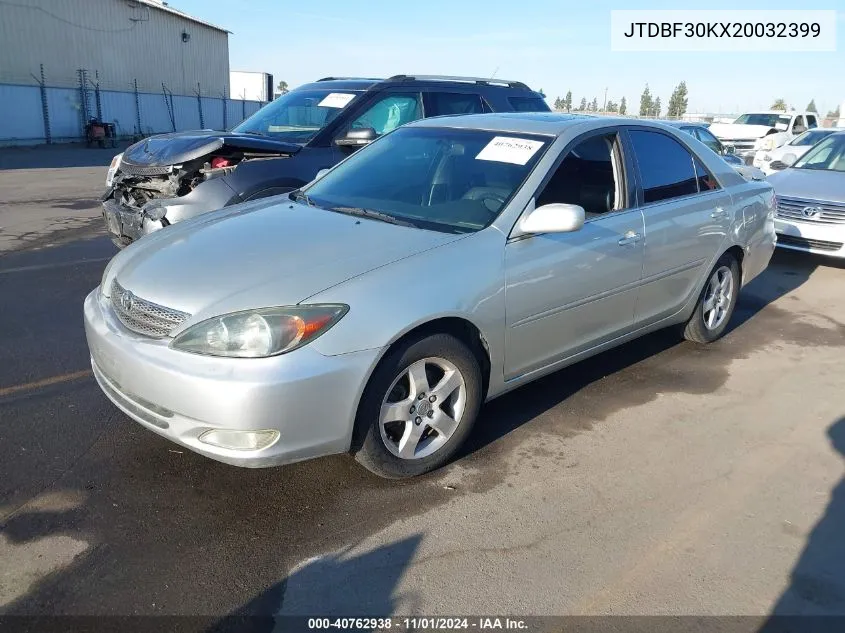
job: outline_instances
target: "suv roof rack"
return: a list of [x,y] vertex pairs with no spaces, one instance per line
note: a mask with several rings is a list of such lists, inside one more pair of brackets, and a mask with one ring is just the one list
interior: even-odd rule
[[436,75],[405,75],[401,74],[390,77],[387,81],[412,81],[416,80],[427,81],[439,81],[469,83],[488,85],[500,85],[512,88],[530,89],[524,82],[493,78],[471,77]]
[[317,82],[331,81],[342,80],[356,80],[377,81],[381,81],[384,79],[378,78],[352,77],[335,77],[331,76],[329,77],[325,77],[317,80]]

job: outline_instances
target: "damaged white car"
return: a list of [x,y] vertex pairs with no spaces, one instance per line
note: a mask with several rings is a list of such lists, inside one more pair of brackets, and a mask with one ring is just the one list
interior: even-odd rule
[[737,155],[750,165],[758,151],[770,151],[782,146],[798,135],[819,126],[817,114],[809,112],[802,113],[778,111],[765,111],[741,114],[732,124],[716,123],[711,125],[709,129],[722,143],[733,147]]

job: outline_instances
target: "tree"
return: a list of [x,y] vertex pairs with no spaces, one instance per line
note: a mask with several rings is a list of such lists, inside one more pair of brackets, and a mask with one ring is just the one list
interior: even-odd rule
[[591,110],[592,112],[596,112],[598,111],[598,107],[597,98],[594,97],[593,101],[591,103]]
[[627,110],[627,105],[626,98],[623,96],[620,103],[619,108],[619,114],[624,115],[626,114]]
[[554,102],[554,109],[557,110],[561,110],[563,109],[562,104],[562,99],[559,97],[557,97]]
[[783,98],[777,98],[770,108],[772,110],[787,111],[787,104]]
[[277,86],[277,90],[279,94],[283,95],[289,92],[288,83],[284,81],[279,81]]
[[817,107],[813,98],[811,100],[807,106],[806,109],[807,112],[811,112],[818,113]]
[[639,113],[640,116],[648,116],[650,112],[653,108],[653,103],[651,94],[647,83],[641,97]]
[[660,117],[662,109],[661,100],[658,96],[653,103],[653,107],[652,109],[654,117]]
[[580,104],[578,108],[578,111],[585,111],[587,108],[587,103],[585,98],[582,98]]
[[619,112],[618,111],[618,107],[619,107],[616,103],[611,100],[609,100],[606,105],[605,108],[606,112],[613,113]]
[[571,91],[568,91],[563,101],[563,104],[567,112],[570,112],[572,107],[572,95]]
[[679,118],[683,116],[687,110],[688,102],[688,93],[686,85],[682,80],[674,90],[670,98],[667,112],[667,116],[674,118]]
[[830,118],[834,118],[836,119],[840,118],[840,109],[838,106],[836,109],[828,112],[827,117]]
[[538,90],[538,92],[544,99],[546,98],[546,94],[544,92],[542,88]]

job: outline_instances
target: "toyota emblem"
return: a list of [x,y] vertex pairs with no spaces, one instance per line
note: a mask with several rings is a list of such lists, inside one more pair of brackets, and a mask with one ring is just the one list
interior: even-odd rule
[[802,209],[802,214],[805,218],[810,219],[816,219],[820,217],[823,211],[822,207],[814,206],[807,206]]
[[131,312],[133,307],[134,301],[134,296],[131,292],[127,290],[121,294],[119,299],[121,308],[127,313]]

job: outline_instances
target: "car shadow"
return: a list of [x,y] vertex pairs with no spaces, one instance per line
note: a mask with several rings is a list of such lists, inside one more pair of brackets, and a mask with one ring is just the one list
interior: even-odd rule
[[[767,343],[768,338],[764,331],[760,336],[747,337],[746,330],[762,331],[752,322],[765,311],[767,324],[790,316],[772,304],[802,286],[819,266],[829,264],[824,259],[797,252],[779,249],[774,254],[768,268],[744,287],[724,339],[711,346],[700,346],[685,342],[675,328],[658,331],[560,370],[498,398],[486,405],[474,430],[459,454],[465,457],[477,452],[566,401],[573,395],[601,382],[604,378],[635,366],[642,366],[648,378],[640,380],[649,391],[627,390],[627,398],[611,393],[595,401],[595,411],[570,411],[568,425],[570,430],[576,432],[587,429],[595,422],[620,409],[649,402],[659,391],[703,393],[714,391],[728,379],[727,363],[750,352],[750,347]],[[567,430],[559,425],[553,430],[557,433]],[[710,348],[720,351],[712,354]]]
[[[788,586],[773,607],[770,616],[760,629],[760,633],[805,633],[842,631],[845,626],[845,525],[845,478],[842,478],[831,492],[830,499],[824,514],[814,527],[807,538],[806,545],[791,573]],[[828,436],[832,447],[845,459],[845,416],[829,427]]]
[[364,621],[343,628],[347,630],[362,631],[380,630],[376,623],[366,621],[389,617],[398,612],[415,612],[414,605],[419,601],[414,595],[397,593],[398,584],[411,563],[422,539],[422,534],[417,534],[357,555],[348,555],[350,548],[328,555],[312,559],[295,569],[285,578],[217,622],[207,629],[206,633],[268,633],[272,631],[305,631],[316,628],[308,624],[309,618],[361,617]]

